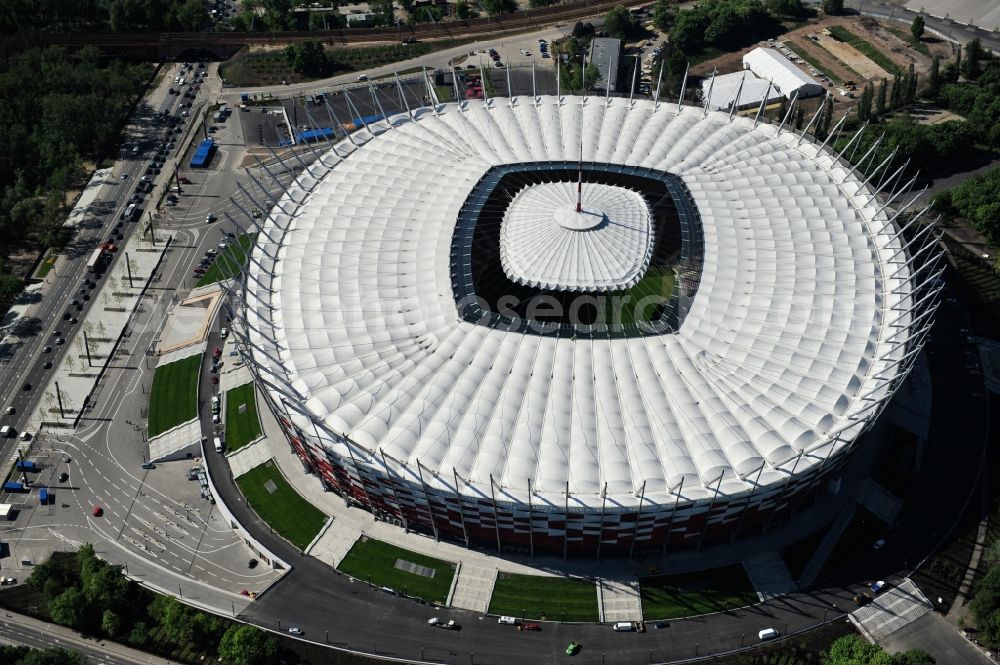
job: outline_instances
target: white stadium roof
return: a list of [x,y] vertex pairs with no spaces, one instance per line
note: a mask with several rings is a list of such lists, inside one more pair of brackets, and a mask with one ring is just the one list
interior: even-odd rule
[[[382,453],[401,464],[393,472],[435,484],[459,475],[468,494],[489,496],[493,481],[510,497],[562,505],[567,486],[576,502],[599,506],[604,488],[609,500],[634,505],[641,487],[647,501],[674,501],[669,492],[683,482],[685,498],[747,491],[750,479],[772,484],[820,463],[850,443],[875,411],[899,367],[885,318],[905,322],[911,283],[909,268],[896,260],[903,248],[884,210],[854,174],[818,145],[772,126],[714,112],[644,101],[541,97],[537,104],[522,96],[513,105],[506,98],[416,111],[417,123],[402,115],[375,137],[361,130],[324,157],[334,168],[315,177],[305,172],[273,210],[256,247],[245,289],[254,359],[274,384],[292,387],[305,411],[324,426],[321,438],[332,451],[381,467]],[[480,178],[494,165],[543,161],[578,161],[582,142],[583,161],[640,166],[674,173],[683,180],[700,215],[705,240],[701,283],[678,333],[625,338],[583,339],[512,332],[464,321],[457,313],[448,267],[458,212]],[[350,453],[339,435],[356,442]]]
[[636,192],[624,188],[590,183],[582,191],[582,211],[576,213],[577,184],[568,182],[546,182],[520,190],[507,209],[501,229],[501,258],[504,271],[514,282],[556,290],[606,291],[630,287],[640,280],[649,264],[653,247],[652,217],[645,200]]
[[751,70],[757,77],[768,80],[786,97],[790,99],[796,91],[800,97],[806,97],[823,93],[824,89],[822,85],[810,77],[781,53],[771,48],[758,47],[743,56],[742,60],[744,68]]

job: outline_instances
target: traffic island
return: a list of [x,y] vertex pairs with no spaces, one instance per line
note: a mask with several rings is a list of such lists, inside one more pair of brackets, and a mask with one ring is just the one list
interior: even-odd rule
[[225,417],[226,435],[225,448],[227,452],[233,452],[260,438],[262,432],[258,416],[255,395],[255,387],[253,383],[248,383],[228,390],[225,395]]
[[422,599],[435,604],[445,605],[452,585],[456,564],[424,555],[364,536],[362,536],[354,545],[338,566],[340,571],[357,579],[400,595]]
[[269,460],[235,479],[236,483],[250,506],[269,527],[300,550],[304,551],[321,530],[327,518],[323,513],[293,490],[282,475],[274,462]]
[[202,362],[202,354],[198,353],[176,361],[158,366],[155,371],[149,401],[148,432],[150,437],[156,436],[181,424],[197,418],[198,386],[199,374]]
[[532,619],[565,622],[599,622],[599,615],[596,586],[593,581],[576,578],[539,576],[509,573],[501,573],[496,581],[488,613],[494,615],[505,615],[523,619]]
[[640,594],[644,619],[649,620],[671,619],[732,610],[758,603],[759,598],[743,568],[739,564],[692,573],[644,576],[639,578]]

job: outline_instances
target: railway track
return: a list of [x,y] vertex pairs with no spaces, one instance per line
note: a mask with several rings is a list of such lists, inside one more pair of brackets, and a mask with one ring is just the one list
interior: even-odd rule
[[138,54],[155,51],[162,55],[178,54],[188,51],[232,52],[244,46],[276,45],[317,39],[332,45],[380,42],[399,42],[410,37],[423,40],[479,38],[571,21],[605,13],[617,5],[632,7],[649,4],[651,0],[598,0],[553,6],[494,17],[442,23],[385,28],[319,31],[259,32],[199,33],[171,32],[122,34],[110,33],[30,33],[11,36],[10,45],[20,41],[20,46],[62,46],[71,49],[93,46],[109,52]]

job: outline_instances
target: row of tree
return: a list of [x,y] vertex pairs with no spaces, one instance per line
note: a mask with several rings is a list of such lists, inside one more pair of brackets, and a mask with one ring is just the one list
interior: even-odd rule
[[202,0],[77,0],[73,2],[62,0],[6,0],[3,4],[3,20],[0,24],[0,32],[7,34],[37,32],[110,32],[123,33],[149,31],[193,31],[203,29],[208,21],[207,4]]
[[905,74],[896,73],[890,83],[883,79],[876,86],[869,82],[863,90],[856,109],[859,120],[863,122],[871,120],[892,111],[900,109],[913,103],[917,97],[918,77],[911,62]]
[[23,646],[14,646],[0,645],[0,663],[7,665],[87,665],[87,659],[85,655],[79,652],[71,651],[61,648],[36,649]]
[[278,652],[278,642],[274,637],[255,627],[228,622],[185,605],[172,596],[153,595],[128,581],[122,574],[120,568],[97,558],[90,544],[81,547],[74,556],[55,555],[34,569],[27,582],[30,587],[41,592],[45,600],[47,613],[52,621],[90,635],[97,635],[128,644],[137,648],[151,648],[163,654],[175,654],[187,649],[216,654],[227,665],[264,665],[271,662]]

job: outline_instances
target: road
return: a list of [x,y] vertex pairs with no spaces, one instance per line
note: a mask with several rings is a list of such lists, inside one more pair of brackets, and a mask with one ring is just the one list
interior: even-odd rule
[[[927,14],[923,14],[926,27],[962,44],[978,37],[984,46],[996,52],[1000,52],[1000,33],[973,26],[968,26]],[[900,4],[884,0],[848,0],[844,3],[846,9],[858,11],[862,14],[880,18],[884,17],[909,23],[918,15],[914,12],[900,5],[906,0],[899,0]]]
[[[130,117],[123,144],[139,143],[138,153],[122,150],[122,159],[113,170],[114,180],[104,185],[104,196],[94,202],[75,236],[68,244],[39,294],[31,316],[20,323],[22,331],[17,344],[7,343],[0,351],[0,403],[4,410],[13,406],[15,414],[3,416],[2,424],[11,425],[19,432],[28,427],[28,418],[39,403],[49,372],[42,365],[47,359],[57,366],[70,347],[79,327],[65,320],[64,314],[68,313],[78,320],[83,320],[93,305],[88,294],[78,293],[87,277],[95,283],[100,279],[97,275],[87,273],[86,263],[91,253],[102,240],[109,240],[153,153],[154,141],[163,128],[152,120],[155,112],[175,113],[182,97],[164,95],[154,108],[146,97]],[[12,453],[15,441],[0,441],[0,460],[6,460]],[[61,330],[67,342],[63,345],[56,345],[54,330]],[[121,255],[115,252],[106,273],[110,272]],[[131,224],[125,224],[122,232],[126,238],[132,231]],[[80,307],[73,307],[69,302],[75,298],[82,301]],[[158,178],[167,178],[169,174],[163,173]]]
[[92,665],[173,665],[174,661],[168,660],[114,643],[87,638],[76,632],[58,625],[44,622],[3,609],[0,615],[0,643],[38,648],[61,647],[84,653]]

